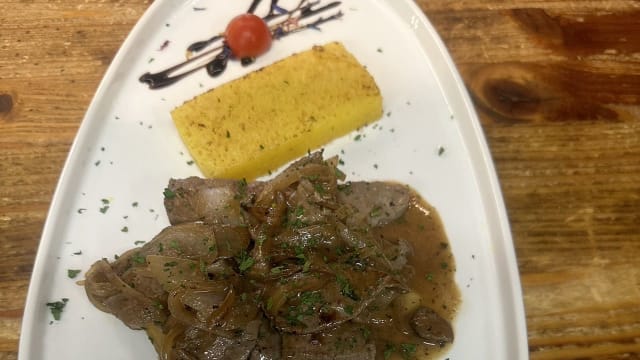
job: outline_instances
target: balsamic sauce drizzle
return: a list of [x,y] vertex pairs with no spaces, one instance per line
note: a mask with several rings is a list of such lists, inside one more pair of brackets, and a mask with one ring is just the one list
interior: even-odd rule
[[[187,47],[187,52],[193,56],[182,62],[156,73],[147,72],[139,78],[140,82],[148,84],[150,89],[158,89],[168,86],[205,67],[208,74],[213,77],[219,76],[226,70],[229,59],[233,58],[232,50],[224,43],[205,51],[203,50],[217,42],[224,39],[224,33],[219,33],[208,39],[195,42]],[[341,18],[344,14],[340,11],[326,17],[321,16],[310,22],[302,24],[299,22],[339,6],[342,1],[335,1],[319,6],[322,0],[301,0],[295,8],[288,10],[278,6],[278,0],[271,0],[269,13],[261,18],[269,25],[274,40],[302,31],[310,29],[319,30],[321,25],[329,21]],[[262,0],[253,0],[246,13],[253,13]],[[241,63],[244,67],[251,64],[256,60],[252,58],[242,58]],[[275,24],[269,24],[270,20],[286,17]],[[192,66],[174,75],[179,70],[187,67],[188,65]],[[212,60],[209,56],[216,53]]]

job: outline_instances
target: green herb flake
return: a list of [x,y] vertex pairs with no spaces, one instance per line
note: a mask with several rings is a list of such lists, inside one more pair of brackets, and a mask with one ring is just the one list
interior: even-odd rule
[[380,206],[376,206],[370,211],[369,216],[373,218],[374,217],[378,217],[382,215],[382,209]]
[[346,305],[344,308],[345,313],[349,315],[353,315],[353,306],[351,305]]
[[82,251],[79,250],[79,251],[73,253],[73,255],[82,255]]
[[163,192],[164,198],[167,199],[171,199],[176,197],[176,193],[169,189],[170,188],[165,188]]
[[103,214],[104,214],[108,211],[109,207],[110,206],[106,205],[104,206],[100,208],[99,207],[99,211]]
[[364,336],[365,341],[369,341],[368,340],[371,334],[371,330],[369,328],[363,327],[364,328],[360,328],[363,338]]
[[351,299],[355,301],[359,301],[359,297],[355,292],[355,291],[352,286],[346,278],[340,275],[336,275],[336,280],[340,288],[340,291],[342,295]]
[[185,163],[190,166],[194,164],[195,162],[192,160],[190,160]]
[[131,204],[133,208],[134,207],[138,207],[139,203],[137,201],[135,202],[134,202]]
[[448,267],[448,263],[444,262],[443,261],[440,265],[441,269],[446,270]]
[[237,192],[234,197],[234,199],[239,200],[243,198],[246,194],[246,192],[248,184],[245,178],[243,178],[237,182]]
[[79,208],[78,210],[77,208],[77,212],[78,214],[82,214],[88,209],[84,208]]
[[254,265],[254,259],[250,257],[248,257],[242,261],[239,265],[239,268],[240,272],[244,272],[246,271]]
[[122,227],[120,231],[122,232],[127,233],[129,230],[127,226],[123,226],[125,227]]
[[153,305],[157,308],[157,309],[162,310],[164,309],[164,305],[160,302],[161,301],[155,300]]
[[315,183],[314,186],[315,191],[321,195],[324,195],[326,193],[326,189],[324,187],[322,183]]
[[282,271],[282,266],[276,266],[278,267],[274,267],[270,269],[271,274],[272,274],[276,275],[281,273]]
[[136,253],[136,254],[132,256],[132,261],[138,264],[145,264],[146,262],[146,258],[139,253]]
[[354,137],[354,141],[360,141],[362,139],[362,135],[360,134],[359,134]]
[[179,244],[174,240],[172,240],[171,242],[170,240],[169,246],[170,248],[175,250],[179,252],[181,251]]
[[238,262],[238,266],[241,273],[245,272],[253,266],[255,261],[252,257],[248,256],[248,254],[243,250],[237,258],[236,256],[236,261]]
[[425,275],[426,280],[431,281],[433,281],[433,277],[434,278],[432,273],[427,273],[429,274]]
[[82,270],[76,269],[68,269],[67,272],[68,277],[72,279],[76,277],[81,271]]
[[59,321],[61,317],[62,312],[69,300],[68,298],[62,298],[61,301],[51,302],[46,303],[46,305],[50,310],[54,320]]
[[391,356],[395,350],[395,346],[391,344],[387,344],[386,343],[385,348],[383,355],[385,360],[391,359],[390,358]]
[[139,241],[135,241],[134,244],[135,245],[140,245],[146,243],[146,241],[138,240]]
[[409,359],[414,357],[417,349],[417,345],[415,344],[411,344],[405,343],[400,345],[400,349],[403,359]]

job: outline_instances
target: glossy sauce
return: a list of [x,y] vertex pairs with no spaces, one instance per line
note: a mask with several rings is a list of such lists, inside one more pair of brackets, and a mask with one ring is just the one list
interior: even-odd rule
[[[455,270],[455,262],[441,221],[436,209],[414,193],[409,209],[401,218],[382,227],[374,229],[374,233],[378,238],[394,241],[401,239],[408,241],[413,249],[413,253],[403,271],[406,275],[411,292],[400,296],[394,301],[390,316],[394,316],[393,324],[388,323],[372,331],[376,340],[377,359],[385,359],[385,350],[392,354],[387,359],[403,359],[403,354],[398,344],[417,343],[415,356],[404,356],[407,358],[430,359],[447,349],[448,345],[443,347],[437,344],[430,344],[416,336],[408,324],[410,317],[419,306],[424,306],[434,310],[451,324],[453,320],[460,301],[460,292],[454,280]],[[395,346],[395,351],[389,351],[390,345]]]

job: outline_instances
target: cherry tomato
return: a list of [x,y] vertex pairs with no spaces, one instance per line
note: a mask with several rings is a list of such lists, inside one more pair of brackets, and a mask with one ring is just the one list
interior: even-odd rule
[[237,16],[231,20],[226,29],[225,33],[225,37],[227,44],[235,57],[239,58],[256,57],[268,51],[271,45],[272,39],[271,33],[266,23],[260,17],[248,13]]

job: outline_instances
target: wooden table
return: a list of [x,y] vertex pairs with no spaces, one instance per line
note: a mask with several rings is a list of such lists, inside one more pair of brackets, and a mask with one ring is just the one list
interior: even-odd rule
[[[640,359],[640,2],[631,0],[568,1],[540,0],[417,0],[447,44],[475,102],[498,171],[512,227],[524,294],[531,359]],[[36,251],[52,194],[73,138],[99,81],[123,40],[150,3],[139,0],[116,1],[80,0],[46,1],[0,0],[0,359],[15,359],[26,291]]]

